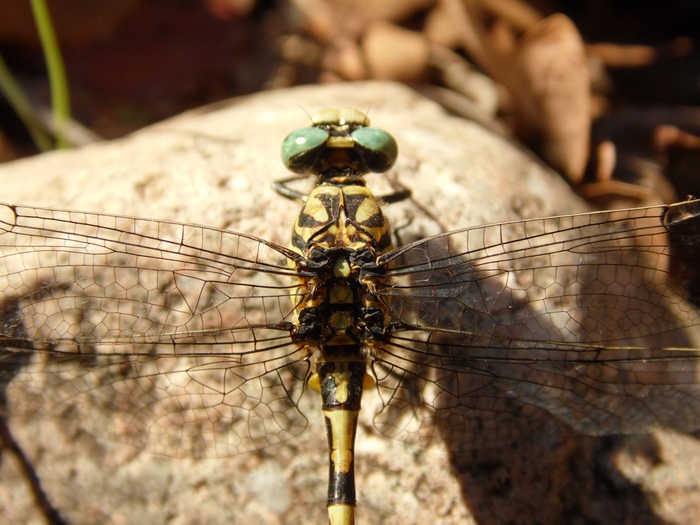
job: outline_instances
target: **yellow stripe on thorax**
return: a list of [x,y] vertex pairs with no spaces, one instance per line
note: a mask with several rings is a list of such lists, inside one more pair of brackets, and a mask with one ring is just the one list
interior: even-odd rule
[[376,199],[368,188],[359,185],[343,186],[324,185],[314,189],[308,198],[296,221],[293,234],[292,249],[304,255],[304,250],[311,244],[324,248],[345,247],[352,249],[358,249],[374,245],[378,255],[390,248],[389,226]]

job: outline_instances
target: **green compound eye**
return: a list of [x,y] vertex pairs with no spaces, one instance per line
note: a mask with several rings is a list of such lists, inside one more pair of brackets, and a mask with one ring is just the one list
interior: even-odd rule
[[284,140],[281,149],[281,155],[284,165],[289,169],[295,172],[301,172],[310,168],[315,160],[317,155],[312,153],[324,145],[329,136],[327,132],[316,127],[307,127],[298,129],[289,134]]
[[392,167],[398,155],[398,146],[392,135],[382,129],[369,127],[365,127],[354,130],[351,135],[361,152],[363,159],[370,171],[375,172],[382,172],[386,171]]

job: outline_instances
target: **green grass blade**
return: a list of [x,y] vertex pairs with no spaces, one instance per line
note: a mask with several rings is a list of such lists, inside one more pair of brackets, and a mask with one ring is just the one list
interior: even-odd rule
[[65,69],[49,12],[44,0],[30,0],[45,57],[50,82],[53,113],[56,137],[56,148],[68,148],[69,142],[66,137],[66,131],[70,117],[70,100]]
[[26,127],[35,144],[40,151],[48,151],[54,148],[53,140],[46,132],[45,127],[41,121],[36,115],[29,101],[25,96],[21,88],[12,75],[4,59],[0,55],[0,88],[10,104]]

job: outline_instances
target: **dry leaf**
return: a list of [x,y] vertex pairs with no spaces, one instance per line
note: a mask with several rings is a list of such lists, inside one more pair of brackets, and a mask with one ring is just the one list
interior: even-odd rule
[[362,47],[368,67],[373,78],[384,80],[407,81],[414,81],[421,77],[426,71],[429,59],[429,45],[427,40],[422,34],[407,30],[393,24],[385,22],[375,22],[367,29],[362,43]]
[[555,14],[543,20],[526,34],[512,58],[512,75],[508,76],[506,85],[518,103],[518,109],[527,122],[541,133],[543,141],[543,154],[550,164],[562,171],[573,184],[580,182],[587,162],[589,147],[591,105],[590,84],[583,41],[578,31],[569,18],[560,14]]

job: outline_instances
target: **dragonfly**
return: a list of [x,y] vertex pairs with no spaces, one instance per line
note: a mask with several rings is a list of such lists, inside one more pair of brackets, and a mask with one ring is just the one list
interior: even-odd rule
[[[0,205],[0,412],[56,418],[88,406],[105,415],[82,422],[86,431],[162,455],[202,458],[243,454],[292,439],[304,430],[307,422],[298,405],[305,390],[320,392],[329,448],[328,517],[332,525],[352,525],[355,521],[354,443],[363,395],[375,391],[381,407],[372,419],[377,430],[388,437],[423,446],[442,441],[456,450],[507,444],[543,412],[586,434],[639,433],[666,427],[689,433],[700,428],[700,263],[700,201],[516,221],[454,230],[398,247],[382,206],[408,195],[402,187],[380,199],[365,186],[365,175],[389,171],[399,154],[395,139],[356,109],[327,109],[312,115],[310,126],[292,132],[282,143],[282,161],[296,175],[275,185],[279,193],[303,203],[287,247],[248,234],[189,224],[112,215],[12,205]],[[306,176],[316,177],[316,186],[308,195],[292,190],[289,181]]]

